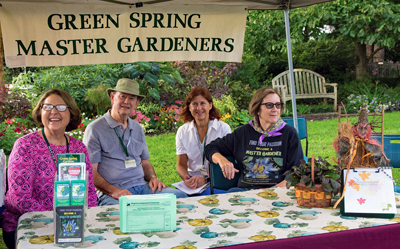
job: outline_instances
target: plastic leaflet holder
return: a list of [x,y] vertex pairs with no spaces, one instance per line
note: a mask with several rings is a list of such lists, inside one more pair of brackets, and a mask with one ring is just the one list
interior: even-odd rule
[[85,155],[81,153],[75,153],[71,154],[61,154],[57,155],[57,173],[55,177],[53,206],[54,210],[54,243],[57,245],[70,246],[68,245],[75,246],[81,245],[84,241],[85,221],[85,211],[88,205],[88,190],[87,185],[88,179],[88,175],[86,171]]
[[163,231],[167,231],[176,230],[176,196],[173,194],[167,193],[169,194],[143,195],[133,195],[123,196],[119,198],[120,222],[120,228],[122,233],[140,232]]

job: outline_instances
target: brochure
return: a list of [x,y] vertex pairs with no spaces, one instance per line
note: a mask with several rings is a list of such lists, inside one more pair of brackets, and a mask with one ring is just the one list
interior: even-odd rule
[[59,181],[72,180],[85,180],[86,178],[86,164],[84,163],[60,163],[58,166],[58,179]]
[[70,204],[70,182],[68,181],[55,181],[55,201],[54,199],[55,206],[69,206]]
[[58,154],[57,157],[57,162],[58,164],[63,163],[72,163],[81,162],[85,162],[85,154],[83,153],[68,153],[66,154]]
[[56,208],[55,215],[56,222],[55,223],[56,228],[55,235],[55,244],[71,244],[82,243],[84,240],[84,206],[61,206]]
[[71,183],[71,205],[74,206],[79,205],[83,205],[85,204],[86,186],[86,181],[84,180],[72,180]]
[[204,191],[209,187],[209,183],[207,183],[204,185],[198,188],[194,189],[188,188],[185,184],[183,180],[182,181],[175,183],[172,184],[172,186],[173,186],[189,195],[198,194],[202,193]]
[[122,233],[140,232],[165,231],[176,230],[176,196],[173,194],[157,194],[153,195],[133,195],[123,196],[119,198],[120,222],[120,229]]

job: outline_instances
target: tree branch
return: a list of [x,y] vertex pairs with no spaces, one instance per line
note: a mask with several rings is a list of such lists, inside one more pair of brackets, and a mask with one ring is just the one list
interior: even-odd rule
[[[368,55],[367,61],[368,63],[372,63],[370,62],[372,61],[375,54],[381,50],[385,48],[386,47],[381,47],[377,49],[378,50],[373,51],[371,55],[369,57]],[[372,44],[371,46],[373,46]]]

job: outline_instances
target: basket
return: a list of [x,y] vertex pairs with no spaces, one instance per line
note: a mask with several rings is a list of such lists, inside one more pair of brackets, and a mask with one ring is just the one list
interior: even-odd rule
[[[317,184],[313,187],[307,187],[298,183],[294,186],[298,205],[308,207],[317,207],[319,208],[326,207],[330,206],[332,197],[332,194],[328,195],[326,195],[323,189],[321,184]],[[314,155],[312,155],[311,172],[312,181],[314,182]]]

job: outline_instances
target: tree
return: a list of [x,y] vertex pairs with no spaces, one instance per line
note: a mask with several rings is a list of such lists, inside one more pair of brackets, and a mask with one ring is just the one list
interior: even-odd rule
[[[340,37],[354,43],[355,62],[357,78],[362,78],[367,72],[367,65],[372,60],[373,56],[378,50],[376,50],[371,55],[367,56],[366,44],[375,45],[376,43],[379,49],[385,48],[392,48],[400,42],[400,5],[394,3],[394,0],[373,0],[369,1],[359,0],[347,1],[349,0],[336,0],[336,1],[290,10],[290,22],[292,45],[295,48],[297,44],[306,42],[310,39],[319,39],[326,40],[331,38]],[[286,44],[284,20],[282,11],[251,11],[248,15],[247,27],[245,41],[245,55],[246,53],[268,62],[268,58],[277,54],[286,52]],[[326,25],[333,27],[332,32],[324,32]]]
[[[331,2],[308,7],[308,15],[314,19],[309,25],[313,25],[321,27],[323,25],[330,25],[335,28],[334,33],[353,41],[354,45],[356,73],[357,80],[361,78],[367,73],[367,64],[372,61],[374,54],[382,48],[394,48],[400,41],[400,5],[388,0],[369,0],[371,1],[357,0],[350,1],[346,0],[339,0]],[[378,48],[371,54],[367,57],[367,44],[372,45],[376,44]]]

